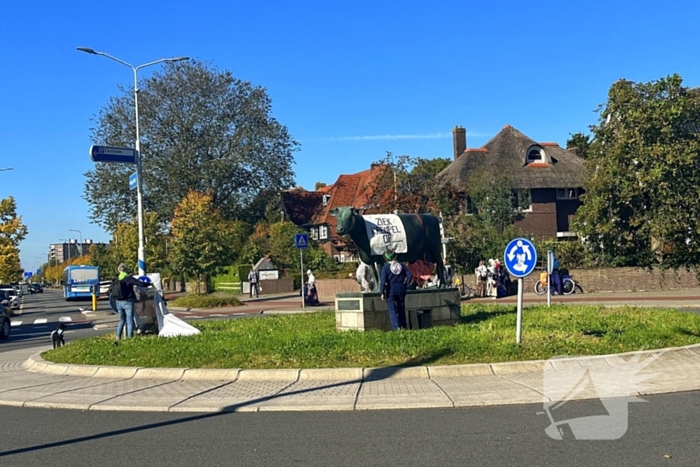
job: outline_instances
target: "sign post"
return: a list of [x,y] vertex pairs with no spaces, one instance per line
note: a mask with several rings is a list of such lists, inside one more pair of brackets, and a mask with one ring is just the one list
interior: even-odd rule
[[123,163],[134,164],[137,162],[136,157],[136,150],[129,148],[104,146],[92,145],[89,150],[91,161],[98,162]]
[[137,175],[139,175],[135,172],[129,176],[129,189],[132,190],[137,188],[137,182],[138,180]]
[[520,345],[522,336],[522,320],[523,298],[523,278],[530,274],[535,268],[537,261],[537,253],[533,243],[529,240],[524,238],[517,238],[508,243],[504,253],[504,263],[509,273],[513,276],[518,278],[517,314],[516,329],[516,342]]
[[305,304],[304,283],[304,277],[303,254],[303,249],[308,248],[308,234],[304,233],[302,234],[295,234],[295,246],[300,252],[301,278],[301,284],[302,308],[305,308]]

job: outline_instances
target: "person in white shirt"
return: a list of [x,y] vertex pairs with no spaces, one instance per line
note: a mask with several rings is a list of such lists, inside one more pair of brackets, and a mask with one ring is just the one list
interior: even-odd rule
[[485,265],[483,260],[479,260],[479,266],[475,270],[476,281],[477,289],[477,297],[481,298],[486,295],[486,289],[488,270]]
[[308,276],[307,283],[305,289],[305,296],[306,304],[311,305],[318,305],[319,303],[318,296],[315,284],[315,277],[310,269],[306,271]]

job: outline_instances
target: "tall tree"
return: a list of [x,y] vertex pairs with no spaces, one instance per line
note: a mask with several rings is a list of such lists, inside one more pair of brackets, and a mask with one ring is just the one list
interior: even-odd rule
[[[271,101],[265,89],[234,77],[229,71],[221,71],[208,64],[192,60],[164,65],[163,72],[157,72],[139,84],[139,123],[144,161],[144,205],[146,210],[156,212],[161,222],[171,219],[176,206],[190,190],[211,193],[211,203],[227,220],[241,217],[248,206],[261,192],[278,190],[290,187],[293,181],[293,153],[299,145],[272,115]],[[95,168],[85,173],[84,197],[90,206],[90,218],[110,231],[114,231],[118,223],[129,221],[135,214],[135,193],[128,189],[127,178],[133,168],[118,164],[97,163]],[[94,143],[132,147],[135,140],[135,132],[132,89],[122,89],[122,93],[112,98],[95,116],[96,126],[92,130]]]
[[441,192],[436,181],[436,175],[450,163],[449,159],[441,158],[427,159],[406,155],[394,156],[391,152],[387,152],[386,157],[382,160],[375,163],[385,168],[365,189],[365,193],[368,197],[368,206],[374,206],[373,211],[390,212],[397,211],[410,213],[417,212],[433,212],[440,211],[441,207],[437,201],[442,201]]
[[17,216],[16,209],[16,203],[13,197],[11,196],[0,201],[0,282],[15,282],[21,280],[23,271],[20,264],[19,251],[19,244],[26,236],[28,232],[26,225],[23,224],[21,216]]
[[607,264],[646,266],[658,264],[664,267],[695,267],[700,261],[700,204],[696,203],[700,195],[700,105],[700,91],[683,86],[681,76],[673,75],[655,81],[639,83],[621,80],[611,86],[606,103],[600,107],[598,124],[592,127],[593,141],[586,165],[587,179],[584,185],[583,206],[577,211],[576,228],[599,261]]
[[[136,221],[118,223],[113,234],[112,244],[104,265],[115,266],[110,270],[105,269],[107,274],[116,274],[116,265],[123,262],[133,271],[137,271],[138,257],[138,227]],[[144,217],[145,250],[147,262],[147,270],[155,272],[164,272],[168,265],[167,256],[167,248],[168,236],[165,225],[160,221],[155,213],[146,213]],[[98,255],[103,252],[97,251]]]
[[213,207],[213,195],[190,191],[175,208],[175,215],[172,221],[172,232],[173,240],[170,252],[173,269],[184,274],[189,278],[197,280],[197,285],[207,277],[211,277],[222,273],[225,267],[232,263],[233,257],[231,245],[236,243],[236,230],[230,221],[226,221],[221,213],[220,209]]
[[579,132],[580,133],[570,134],[570,138],[566,141],[566,149],[571,149],[575,148],[578,149],[578,155],[585,159],[587,158],[589,153],[591,144],[590,135],[585,135]]

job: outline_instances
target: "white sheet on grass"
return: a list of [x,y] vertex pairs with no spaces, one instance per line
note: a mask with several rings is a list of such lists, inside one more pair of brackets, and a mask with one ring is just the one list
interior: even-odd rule
[[177,317],[169,312],[161,295],[160,292],[156,292],[154,299],[159,330],[159,337],[167,337],[186,336],[200,334],[199,330]]

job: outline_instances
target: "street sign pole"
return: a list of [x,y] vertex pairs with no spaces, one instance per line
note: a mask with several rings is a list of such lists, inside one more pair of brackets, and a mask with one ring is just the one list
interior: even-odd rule
[[518,279],[517,305],[516,328],[516,341],[519,345],[522,340],[522,323],[524,286],[523,285],[523,278],[530,274],[534,269],[537,263],[537,252],[534,245],[530,240],[523,238],[517,238],[508,243],[504,253],[504,264],[510,274]]
[[305,298],[304,289],[304,277],[303,254],[303,249],[308,247],[308,234],[304,233],[305,234],[295,234],[295,247],[300,250],[301,277],[300,280],[301,284],[302,308],[305,308]]
[[516,343],[520,345],[522,338],[522,321],[523,299],[523,278],[518,278],[518,284],[517,307],[516,332]]
[[305,307],[304,283],[304,276],[303,255],[303,249],[299,248],[300,253],[301,275],[301,285],[301,293],[302,309],[306,308]]

